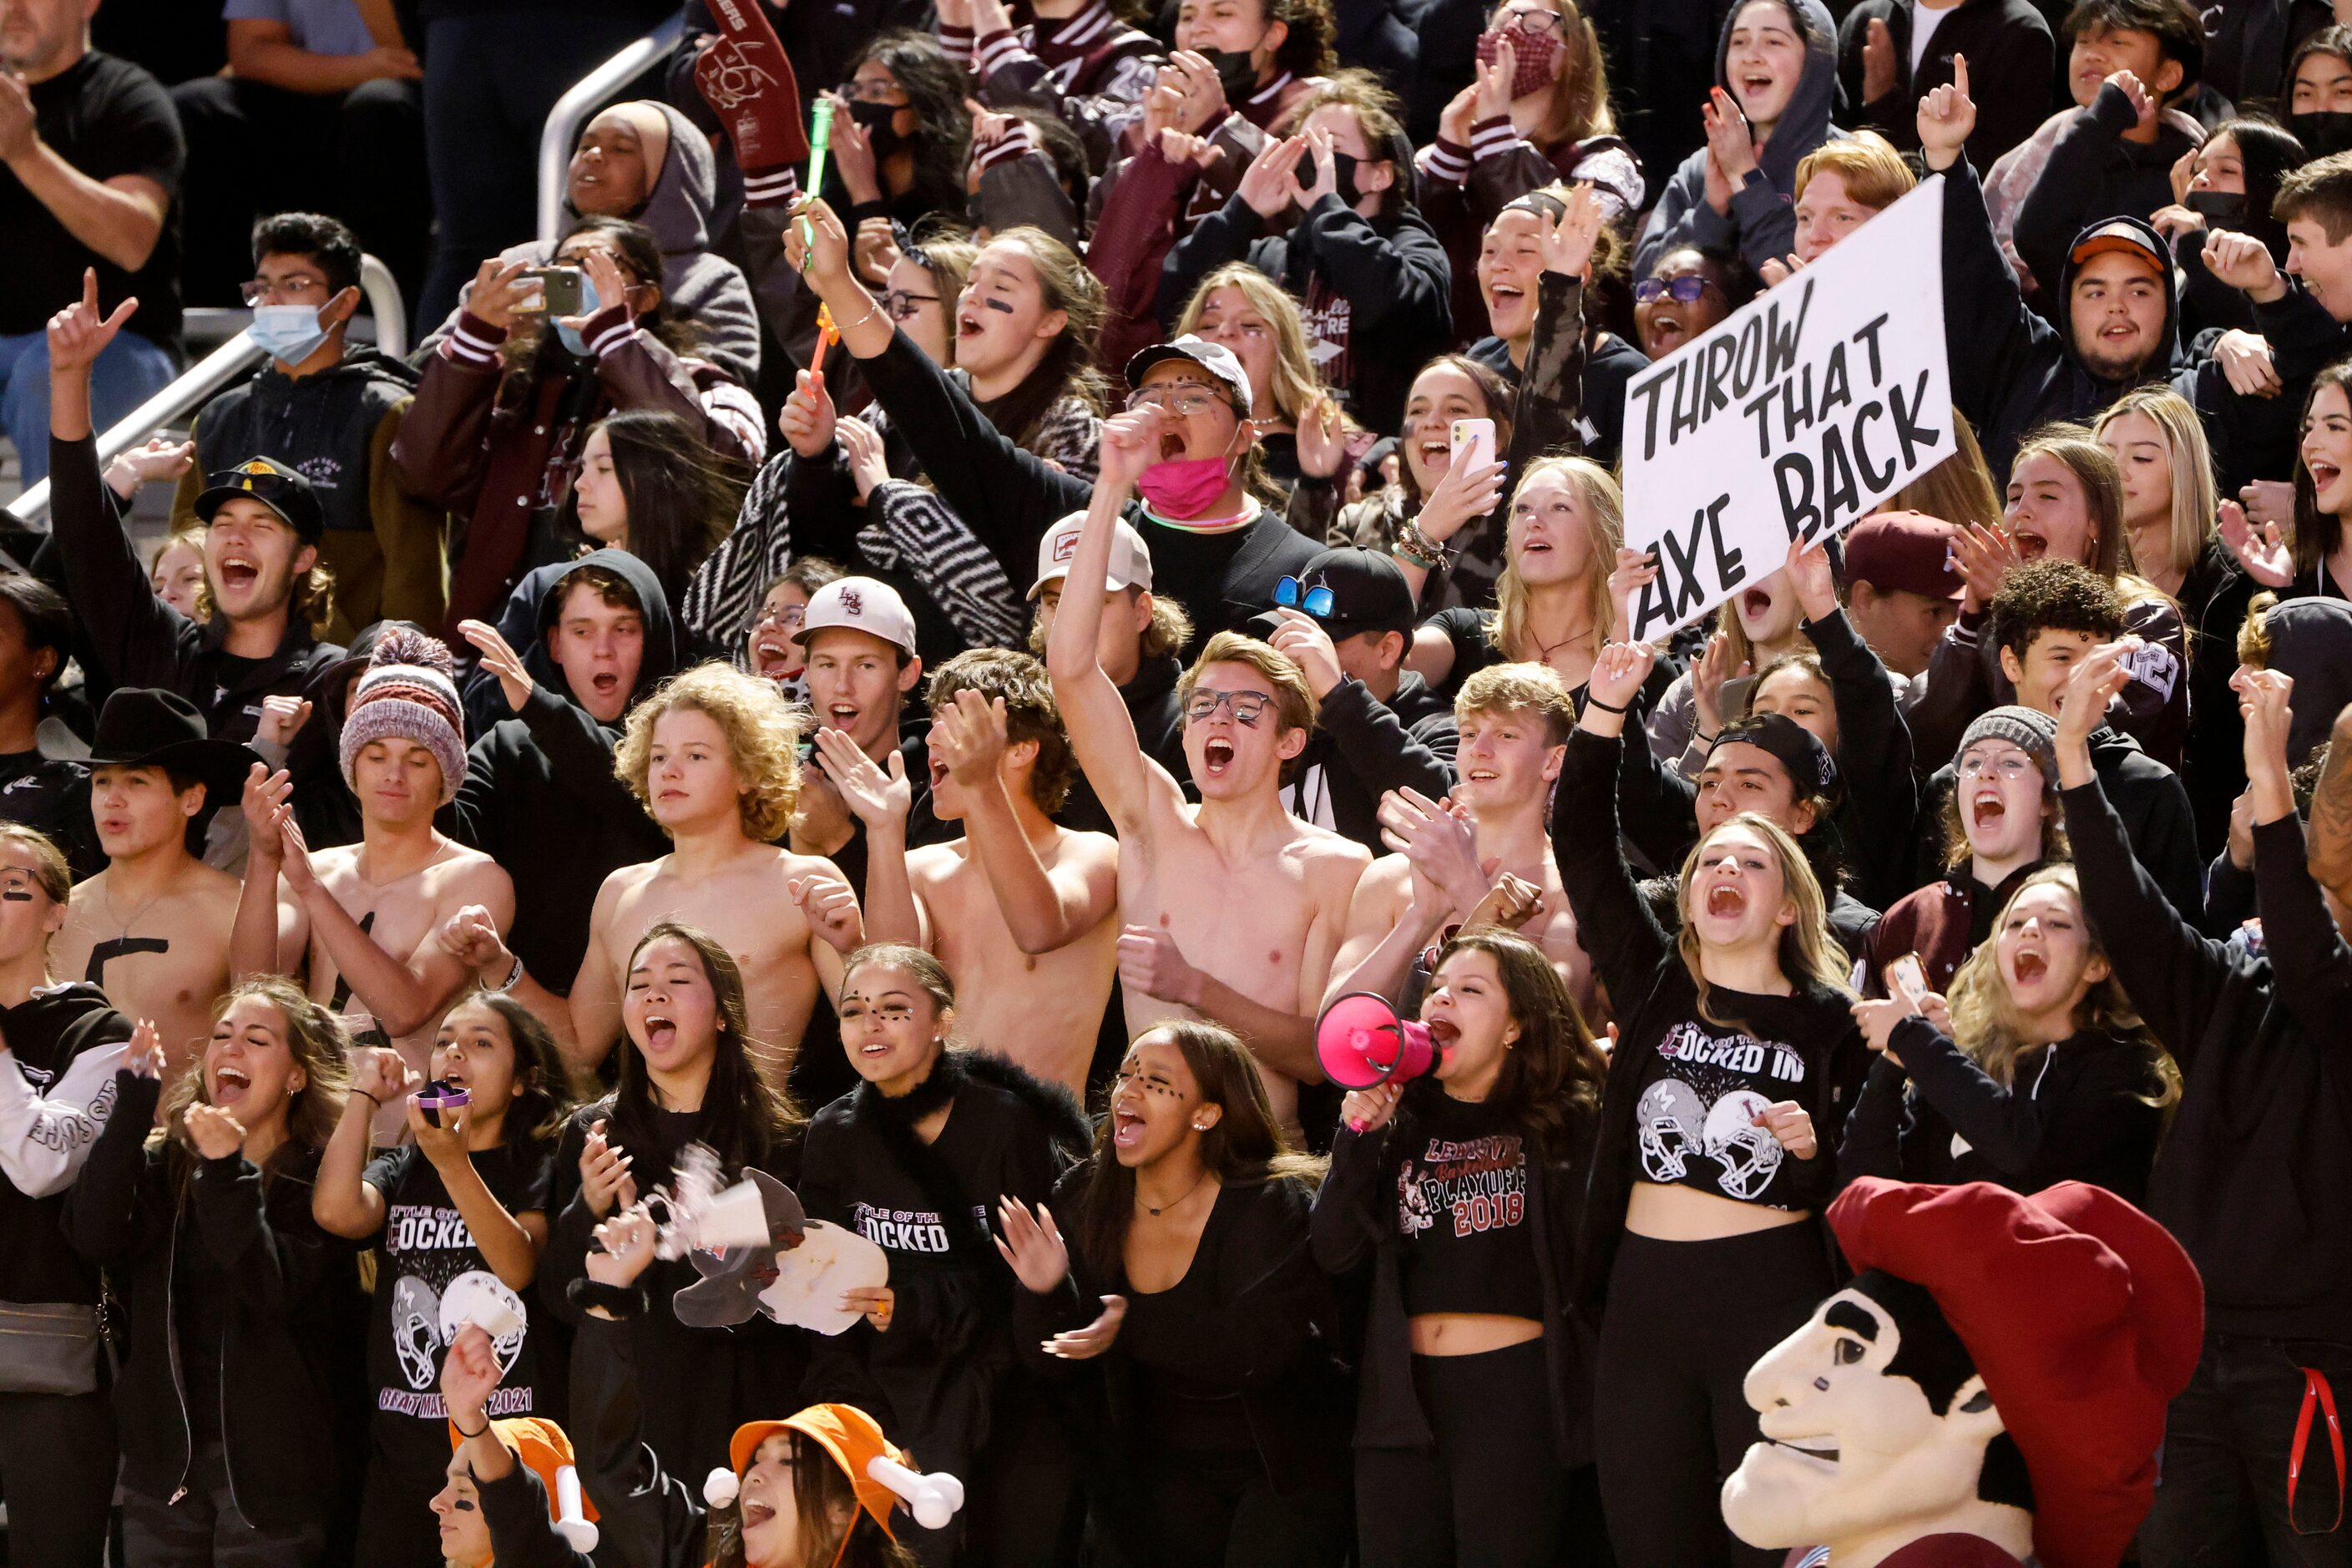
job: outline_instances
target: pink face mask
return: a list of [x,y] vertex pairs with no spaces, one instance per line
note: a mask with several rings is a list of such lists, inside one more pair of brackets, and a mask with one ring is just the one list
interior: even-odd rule
[[1194,518],[1223,496],[1230,481],[1228,458],[1214,458],[1164,460],[1147,467],[1138,478],[1138,487],[1147,505],[1155,512],[1178,521]]
[[1550,85],[1553,68],[1563,41],[1548,31],[1533,32],[1516,26],[1500,30],[1486,30],[1478,37],[1475,57],[1481,65],[1491,65],[1496,58],[1500,40],[1507,36],[1515,52],[1515,69],[1509,91],[1514,100],[1530,95]]

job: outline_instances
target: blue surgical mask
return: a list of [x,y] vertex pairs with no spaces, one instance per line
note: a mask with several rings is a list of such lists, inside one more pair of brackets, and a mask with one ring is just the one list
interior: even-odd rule
[[276,361],[289,365],[299,364],[327,342],[330,331],[320,323],[320,307],[307,305],[267,304],[255,307],[248,336]]
[[[562,342],[576,357],[590,357],[590,350],[577,328],[560,319],[557,322],[557,332]],[[593,280],[583,275],[582,281],[583,301],[579,318],[583,321],[592,316],[601,308],[603,302]]]

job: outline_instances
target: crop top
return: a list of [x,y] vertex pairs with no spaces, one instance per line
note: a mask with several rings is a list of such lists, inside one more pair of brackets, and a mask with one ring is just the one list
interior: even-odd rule
[[1528,1206],[1528,1168],[1520,1134],[1501,1130],[1507,1118],[1486,1105],[1457,1101],[1439,1091],[1414,1107],[1411,1146],[1397,1149],[1397,1226],[1406,1244],[1402,1284],[1406,1313],[1473,1313],[1543,1320],[1543,1292]]
[[[1720,1028],[1691,1016],[1670,1026],[1644,1068],[1634,1118],[1640,1178],[1653,1184],[1687,1186],[1731,1200],[1788,1210],[1812,1206],[1810,1178],[1799,1179],[1796,1160],[1755,1116],[1773,1102],[1807,1100],[1807,1059],[1797,1048],[1727,1026]],[[1790,1006],[1787,999],[1740,994],[1736,1011],[1752,1017]],[[1719,1003],[1733,1000],[1719,991]]]

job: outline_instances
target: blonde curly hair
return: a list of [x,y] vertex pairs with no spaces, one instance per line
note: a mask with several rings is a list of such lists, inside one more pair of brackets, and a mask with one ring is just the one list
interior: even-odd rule
[[688,709],[706,713],[721,730],[740,791],[738,801],[743,833],[755,842],[773,843],[799,823],[797,803],[802,779],[798,752],[803,728],[801,711],[771,683],[714,660],[693,668],[669,679],[629,713],[624,735],[614,751],[614,772],[650,813],[649,757],[654,728],[665,715]]

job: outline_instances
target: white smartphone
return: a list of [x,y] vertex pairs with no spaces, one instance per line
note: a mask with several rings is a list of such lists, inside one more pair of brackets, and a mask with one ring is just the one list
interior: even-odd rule
[[1928,988],[1923,964],[1918,954],[1915,952],[1895,959],[1886,966],[1885,974],[1890,988],[1907,1004],[1912,1013],[1920,1014]]
[[1474,468],[1490,465],[1496,460],[1496,426],[1492,418],[1468,418],[1453,420],[1450,429],[1450,444],[1452,461],[1457,468],[1465,464]]

